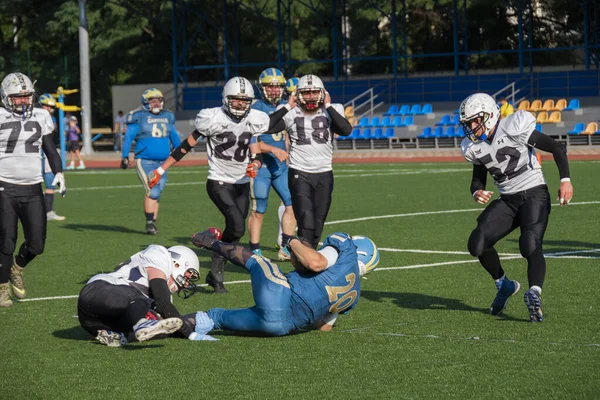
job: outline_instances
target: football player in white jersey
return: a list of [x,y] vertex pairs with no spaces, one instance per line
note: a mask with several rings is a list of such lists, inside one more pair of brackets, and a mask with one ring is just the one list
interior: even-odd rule
[[[204,109],[199,112],[195,121],[195,130],[171,154],[160,167],[148,174],[149,187],[153,187],[168,168],[183,158],[197,143],[202,136],[207,138],[209,173],[206,187],[209,197],[225,217],[225,228],[222,241],[236,244],[245,232],[245,222],[249,208],[249,178],[254,178],[261,165],[260,149],[256,139],[262,133],[275,133],[281,131],[281,123],[278,130],[270,129],[270,120],[266,113],[251,108],[254,92],[252,85],[245,77],[233,77],[224,85],[222,96],[222,107]],[[228,292],[223,285],[225,259],[219,255],[213,255],[211,270],[205,281],[219,293]]]
[[[306,239],[317,249],[325,221],[331,204],[334,181],[332,169],[332,164],[334,133],[347,137],[352,132],[352,126],[345,117],[342,104],[331,104],[331,99],[320,78],[314,75],[305,75],[299,79],[295,95],[290,95],[287,104],[271,115],[271,123],[278,123],[282,118],[291,141],[289,157],[289,186],[292,198],[292,204],[298,227],[298,235]],[[287,243],[290,237],[284,234],[283,242]]]
[[[0,95],[4,108],[0,108],[0,290],[0,306],[9,307],[13,304],[10,296],[11,288],[15,297],[23,299],[26,293],[22,274],[23,270],[35,257],[43,252],[45,243],[47,222],[46,209],[41,182],[43,181],[41,167],[42,159],[41,152],[42,148],[55,175],[52,185],[59,186],[60,193],[64,196],[66,192],[65,181],[62,172],[62,162],[56,150],[52,136],[54,125],[50,113],[43,109],[34,108],[35,91],[32,82],[26,75],[16,72],[5,76],[0,85]],[[18,224],[21,219],[25,239],[13,262],[13,254],[16,248]]]
[[81,326],[101,343],[113,347],[123,346],[133,339],[140,341],[148,340],[158,335],[179,332],[182,336],[195,341],[212,339],[194,332],[194,324],[183,321],[180,314],[171,301],[173,292],[186,298],[193,294],[196,289],[195,283],[199,278],[199,262],[195,252],[185,246],[178,245],[167,248],[159,245],[151,245],[135,254],[119,265],[110,273],[103,273],[93,276],[82,289],[78,299],[78,316]]
[[499,121],[500,111],[493,97],[483,93],[476,93],[466,98],[460,106],[459,113],[466,137],[461,144],[461,150],[466,160],[473,164],[473,172],[470,190],[474,200],[480,204],[487,204],[494,192],[486,191],[487,171],[491,174],[498,189],[500,196],[489,204],[477,219],[477,226],[470,236],[468,243],[469,253],[479,258],[482,265],[495,281],[498,292],[489,311],[495,316],[503,312],[510,297],[521,289],[518,281],[507,279],[494,244],[519,227],[521,234],[519,241],[520,254],[527,259],[529,288],[523,296],[532,322],[541,322],[543,318],[541,295],[546,269],[542,246],[551,206],[551,201],[545,179],[535,153],[535,148],[552,153],[559,170],[560,182],[557,196],[561,206],[569,203],[573,196],[573,188],[570,181],[569,168],[565,146],[535,129],[535,118],[529,112],[519,111]]

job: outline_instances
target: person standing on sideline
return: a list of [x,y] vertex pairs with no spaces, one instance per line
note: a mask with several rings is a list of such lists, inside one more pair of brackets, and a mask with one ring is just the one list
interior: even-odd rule
[[115,152],[119,152],[122,148],[123,142],[123,134],[125,133],[126,119],[124,115],[122,110],[119,110],[116,119],[115,117],[115,122],[113,132],[114,135],[113,140],[113,147]]
[[[68,128],[65,133],[67,141],[69,144],[69,152],[71,161],[69,165],[66,169],[71,170],[76,169],[81,170],[85,169],[85,165],[80,152],[80,139],[81,131],[78,125],[77,117],[73,116],[70,116],[68,122]],[[77,158],[79,162],[79,166],[75,167],[75,158]]]
[[167,183],[167,175],[162,176],[158,185],[154,187],[148,186],[147,174],[160,166],[169,155],[172,148],[178,147],[181,142],[177,131],[174,125],[175,118],[172,112],[164,109],[164,98],[162,92],[154,87],[143,92],[141,100],[142,104],[141,108],[130,112],[127,117],[127,126],[122,151],[122,158],[120,168],[127,169],[129,165],[129,154],[132,143],[135,139],[136,143],[134,155],[136,170],[139,178],[145,190],[144,202],[143,206],[146,224],[146,233],[150,235],[159,234],[156,224],[159,208],[160,196]]
[[510,297],[520,290],[519,281],[507,279],[494,245],[516,228],[520,228],[519,246],[521,255],[527,259],[527,272],[529,288],[524,295],[524,301],[529,313],[531,322],[541,322],[543,318],[541,296],[546,270],[546,263],[543,251],[543,239],[548,223],[551,206],[551,200],[542,170],[534,154],[536,148],[552,153],[559,172],[560,180],[558,199],[561,206],[567,205],[574,195],[570,178],[568,161],[565,147],[551,138],[536,130],[535,118],[527,111],[519,111],[499,121],[500,111],[494,99],[485,93],[477,93],[465,98],[459,109],[460,120],[466,136],[460,146],[465,159],[474,166],[470,191],[475,202],[486,205],[494,193],[486,190],[487,172],[491,174],[501,196],[492,201],[477,218],[477,225],[469,237],[468,248],[471,255],[478,257],[481,264],[495,282],[497,292],[489,310],[493,316],[503,312]]

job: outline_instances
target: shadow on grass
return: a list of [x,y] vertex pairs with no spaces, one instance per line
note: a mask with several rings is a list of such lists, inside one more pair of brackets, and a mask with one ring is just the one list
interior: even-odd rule
[[141,234],[146,235],[146,232],[141,230],[134,230],[127,227],[114,225],[88,224],[65,224],[60,226],[60,227],[64,229],[68,229],[80,232],[85,231],[102,231],[117,232],[126,233]]
[[[97,343],[100,347],[101,346],[107,347],[102,344],[98,342],[96,342],[94,338],[80,326],[76,326],[69,328],[55,331],[51,334],[55,337],[60,339],[82,341],[89,341]],[[138,342],[134,342],[131,346],[126,346],[121,348],[124,350],[139,350],[151,348],[157,348],[164,347],[164,345],[155,343],[149,343],[139,344]]]
[[[581,241],[557,240],[544,240],[543,243],[544,249],[544,253],[576,252],[581,251],[596,249],[600,248],[600,243],[587,242]],[[520,240],[511,238],[508,241],[518,244]]]

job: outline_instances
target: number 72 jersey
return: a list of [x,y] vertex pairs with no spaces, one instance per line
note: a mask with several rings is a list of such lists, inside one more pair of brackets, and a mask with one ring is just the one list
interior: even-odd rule
[[42,182],[42,165],[41,156],[42,136],[52,134],[54,126],[50,113],[46,110],[35,108],[31,117],[24,120],[16,117],[4,108],[0,108],[0,181],[21,185],[30,185]]
[[[299,107],[295,107],[284,115],[283,119],[286,125],[286,129],[289,135],[291,143],[291,147],[289,157],[289,167],[305,172],[312,173],[328,172],[332,170],[333,143],[333,133],[331,130],[331,118],[329,114],[325,109],[321,108],[310,114],[304,113]],[[335,110],[342,115],[344,115],[343,104],[332,104]]]
[[492,138],[482,142],[474,143],[468,138],[462,140],[461,149],[466,160],[475,165],[484,165],[492,176],[500,194],[509,194],[518,192],[546,184],[541,168],[535,155],[535,149],[527,143],[535,128],[535,119],[529,112],[521,111],[517,112],[501,120]]

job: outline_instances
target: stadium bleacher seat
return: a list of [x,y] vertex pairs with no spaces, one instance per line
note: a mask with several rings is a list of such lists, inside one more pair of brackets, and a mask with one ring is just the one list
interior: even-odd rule
[[382,118],[384,119],[381,122],[380,127],[391,127],[392,125],[391,118],[388,116]]
[[370,121],[368,125],[366,126],[371,127],[377,127],[381,126],[381,122],[379,117],[378,116],[374,116]]
[[357,139],[370,139],[372,135],[372,130],[369,128],[362,130],[360,137]]
[[578,99],[572,99],[569,103],[569,105],[563,110],[572,110],[579,109],[580,107],[580,100]]
[[530,107],[529,106],[529,111],[535,111],[533,112],[541,111],[542,109],[542,101],[538,99],[537,99],[533,101],[532,100]]
[[360,127],[364,127],[369,126],[369,118],[367,117],[362,117],[359,122],[357,126]]
[[548,99],[544,101],[542,108],[542,110],[547,111],[553,111],[555,106],[555,103],[553,99]]
[[352,106],[346,106],[344,110],[344,114],[345,118],[349,121],[352,126],[356,126],[357,124],[357,120],[354,114],[354,110]]
[[536,119],[536,123],[540,123],[543,124],[548,122],[548,113],[544,111],[538,114]]
[[414,117],[411,115],[404,117],[403,123],[402,126],[409,126],[414,125]]
[[395,116],[392,122],[392,126],[395,127],[399,127],[404,126],[402,122],[402,117],[400,116]]
[[573,129],[567,133],[570,135],[577,135],[581,133],[585,128],[585,124],[583,123],[577,123]]
[[426,104],[422,106],[421,114],[427,114],[432,113],[432,105],[430,104]]
[[580,134],[584,134],[588,135],[595,134],[599,129],[598,123],[596,122],[591,122],[587,124],[586,129],[580,132]]
[[543,132],[543,125],[539,124],[540,123],[536,123],[536,125],[535,129],[539,131],[539,132]]
[[429,138],[433,137],[432,128],[430,127],[425,127],[423,131],[417,138]]
[[444,127],[442,126],[437,126],[433,132],[433,137],[443,137],[444,133]]
[[556,101],[553,111],[561,111],[563,110],[567,107],[567,103],[566,99],[560,99]]
[[446,114],[444,115],[443,115],[440,121],[435,124],[437,126],[441,126],[450,125],[451,119],[450,115]]
[[406,114],[410,113],[410,106],[408,105],[402,105],[399,112],[400,115],[408,115]]
[[384,118],[386,116],[393,116],[399,113],[399,109],[397,105],[391,105],[388,109],[388,111],[384,113],[383,114]]
[[457,114],[455,114],[452,118],[452,119],[449,124],[450,125],[458,125],[460,122],[460,116]]
[[421,105],[419,104],[413,104],[410,110],[410,114],[415,115],[419,115],[417,114],[421,113]]
[[460,125],[457,131],[457,137],[465,137],[464,129],[462,125]]
[[383,135],[383,128],[376,128],[373,133],[371,137],[369,138],[381,138]]
[[385,130],[384,137],[386,138],[390,138],[395,136],[395,132],[394,128],[388,128]]
[[556,123],[561,121],[561,112],[559,111],[553,111],[550,115],[548,119],[548,123]]
[[519,103],[518,108],[518,110],[523,110],[528,111],[530,107],[530,102],[527,100],[523,100]]
[[449,126],[446,128],[445,135],[447,137],[455,137],[456,135],[456,127],[454,126]]

